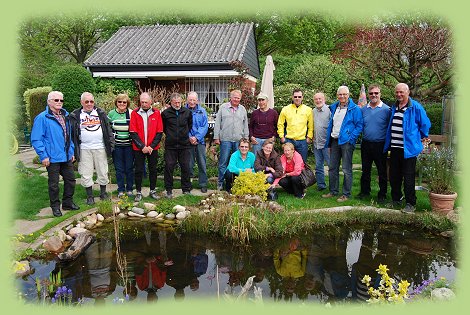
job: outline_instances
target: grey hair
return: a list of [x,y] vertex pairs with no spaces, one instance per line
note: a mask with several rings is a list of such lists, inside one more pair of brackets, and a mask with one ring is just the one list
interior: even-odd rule
[[349,88],[346,86],[341,86],[337,89],[337,93],[339,93],[339,91],[344,89],[349,95]]
[[94,98],[93,94],[89,92],[83,92],[80,99],[81,99],[82,102],[86,96],[89,95],[93,97]]

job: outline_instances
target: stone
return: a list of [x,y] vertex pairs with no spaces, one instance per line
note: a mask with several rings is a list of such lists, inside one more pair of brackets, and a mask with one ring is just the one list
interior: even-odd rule
[[141,208],[137,207],[134,207],[130,210],[133,212],[137,214],[142,215],[145,213],[145,210]]
[[81,228],[85,228],[85,223],[81,221],[77,223],[76,227]]
[[157,218],[159,217],[155,218],[155,221],[158,223],[164,222],[166,220],[163,218]]
[[55,236],[54,234],[54,236],[47,238],[42,244],[44,248],[45,249],[50,252],[55,253],[56,253],[62,250],[63,244],[59,236]]
[[222,201],[226,200],[222,197],[218,197],[218,199],[217,197],[218,201]]
[[145,218],[145,216],[141,214],[137,213],[136,213],[133,211],[128,211],[128,213],[127,213],[129,217],[134,217]]
[[159,218],[163,219],[165,215],[164,213],[159,213],[156,217],[156,219],[161,219]]
[[177,205],[173,207],[173,211],[174,209],[176,213],[182,212],[186,210],[186,208],[185,207],[180,205]]
[[81,233],[88,232],[88,230],[84,228],[80,227],[76,227],[72,228],[69,232],[69,235],[73,237],[74,238],[76,238],[77,235]]
[[208,209],[204,209],[203,212],[205,213],[209,213],[212,211]]
[[63,242],[67,239],[67,235],[63,230],[59,230],[57,234],[57,235],[61,241],[62,242]]
[[70,225],[68,225],[65,229],[66,233],[67,232],[74,227],[73,226],[71,223]]
[[66,235],[66,240],[68,241],[72,241],[73,239],[73,237],[69,235]]
[[454,293],[451,289],[447,288],[437,288],[431,291],[431,299],[433,300],[440,301],[444,301],[451,300],[455,298],[455,294]]
[[159,214],[158,212],[154,211],[149,211],[151,212],[147,213],[147,217],[152,218],[154,218],[158,216]]
[[145,202],[143,205],[147,210],[154,210],[156,209],[156,205],[152,203]]
[[176,219],[181,220],[185,219],[187,216],[187,212],[185,211],[181,211],[183,212],[178,212],[176,215]]
[[165,218],[169,220],[175,219],[175,214],[171,213],[170,213],[166,215],[165,214]]
[[31,268],[28,260],[23,260],[21,261],[15,261],[14,264],[15,275],[19,277],[22,277],[31,274]]
[[117,217],[122,219],[123,218],[127,218],[127,215],[123,213],[119,213],[118,215],[119,216]]
[[455,234],[454,231],[450,230],[446,231],[444,231],[439,234],[444,237],[450,238],[454,237]]
[[120,209],[119,206],[115,205],[113,209],[114,213],[115,214],[119,214],[120,213]]
[[100,214],[97,214],[97,219],[99,222],[103,222],[104,220],[104,216]]

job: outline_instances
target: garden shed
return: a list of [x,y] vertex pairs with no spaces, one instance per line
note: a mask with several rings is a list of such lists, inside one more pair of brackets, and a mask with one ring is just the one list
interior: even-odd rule
[[228,98],[228,87],[230,79],[240,74],[232,67],[232,62],[241,62],[248,67],[245,82],[249,87],[254,89],[256,82],[260,75],[259,64],[255,35],[253,23],[229,23],[223,24],[165,25],[141,26],[126,26],[122,27],[84,62],[84,66],[92,73],[93,77],[112,78],[133,78],[142,89],[148,89],[157,86],[170,87],[178,84],[181,93],[193,90],[199,94],[200,101],[213,109],[224,100]]

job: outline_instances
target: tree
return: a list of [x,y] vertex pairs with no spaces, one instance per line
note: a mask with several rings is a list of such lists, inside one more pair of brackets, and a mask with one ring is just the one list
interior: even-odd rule
[[427,22],[416,20],[409,22],[388,22],[376,27],[359,27],[345,42],[341,43],[335,55],[335,60],[339,62],[348,61],[349,70],[352,74],[359,68],[364,68],[368,70],[373,78],[382,78],[392,84],[403,82],[409,85],[411,95],[419,99],[438,98],[440,92],[450,87],[452,77],[451,34],[447,27],[443,26],[438,22]]

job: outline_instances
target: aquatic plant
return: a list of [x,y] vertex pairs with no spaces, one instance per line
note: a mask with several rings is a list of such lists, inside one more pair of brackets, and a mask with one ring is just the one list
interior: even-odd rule
[[388,270],[387,265],[380,264],[376,270],[381,277],[378,289],[370,285],[372,279],[369,275],[365,275],[361,281],[363,283],[368,287],[368,291],[370,298],[366,302],[373,303],[403,303],[405,299],[409,298],[407,293],[410,283],[406,280],[401,280],[397,286],[395,279],[390,277],[388,274]]

